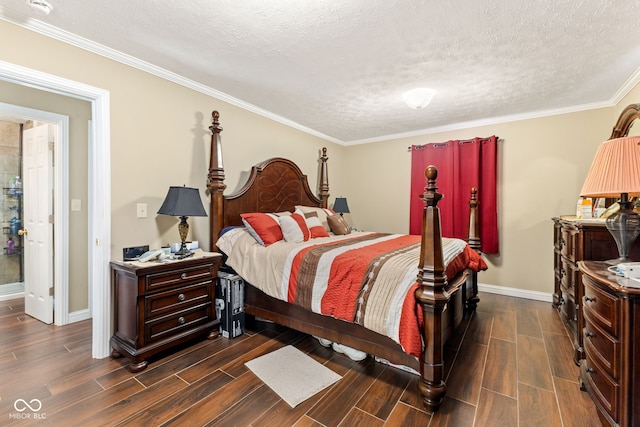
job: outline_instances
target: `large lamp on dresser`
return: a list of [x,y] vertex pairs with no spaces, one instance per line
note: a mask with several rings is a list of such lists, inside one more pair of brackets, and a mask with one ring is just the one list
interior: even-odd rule
[[617,246],[619,254],[619,259],[608,261],[612,264],[629,261],[630,248],[640,232],[640,216],[632,209],[630,197],[640,196],[640,136],[615,138],[605,141],[599,146],[592,164],[580,193],[581,197],[602,198],[620,198],[620,209],[606,218],[606,227],[613,236]]

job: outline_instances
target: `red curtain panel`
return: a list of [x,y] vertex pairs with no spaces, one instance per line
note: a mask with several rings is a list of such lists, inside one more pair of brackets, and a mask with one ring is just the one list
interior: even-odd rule
[[479,204],[478,213],[481,226],[480,235],[482,252],[492,254],[499,253],[497,218],[497,136],[493,136],[486,138],[476,138],[468,140],[452,140],[446,142],[412,146],[410,214],[410,234],[421,234],[422,209],[424,205],[419,195],[423,193],[426,182],[424,173],[427,166],[433,165],[438,168],[437,190],[444,195],[440,203],[442,232],[444,236],[466,239],[468,228],[468,205],[471,187],[477,187]]

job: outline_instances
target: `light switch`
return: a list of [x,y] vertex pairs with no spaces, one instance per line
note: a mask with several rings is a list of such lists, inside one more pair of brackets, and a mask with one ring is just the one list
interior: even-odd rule
[[146,218],[147,216],[147,204],[145,203],[138,203],[137,206],[137,218]]
[[72,199],[71,202],[71,211],[81,211],[82,207],[81,199]]

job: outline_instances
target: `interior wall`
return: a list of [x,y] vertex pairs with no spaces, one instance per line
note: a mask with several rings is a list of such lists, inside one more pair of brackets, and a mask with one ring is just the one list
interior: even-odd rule
[[[297,163],[308,176],[313,190],[317,189],[318,160],[323,146],[328,148],[332,201],[345,181],[342,154],[345,148],[239,108],[207,95],[89,52],[51,39],[0,20],[0,33],[17,43],[0,45],[0,59],[110,91],[111,137],[111,259],[122,259],[122,247],[149,244],[151,248],[179,240],[176,218],[155,215],[171,184],[198,187],[208,212],[205,190],[209,160],[211,112],[215,109],[220,112],[227,193],[239,188],[241,177],[247,174],[252,165],[271,157],[286,157]],[[190,218],[189,239],[201,241],[201,247],[208,248],[208,219],[203,217]],[[137,203],[147,203],[148,218],[136,218]]]
[[[409,199],[411,156],[406,147],[417,144],[495,135],[499,136],[498,153],[498,214],[501,252],[497,255],[484,254],[490,269],[480,274],[479,281],[486,284],[541,292],[549,294],[553,292],[553,230],[551,217],[575,214],[575,204],[587,172],[599,143],[608,138],[618,113],[614,107],[453,131],[350,147],[345,152],[345,162],[350,163],[352,176],[367,176],[372,179],[349,180],[348,194],[352,220],[358,228],[383,230],[405,234],[409,228]],[[384,194],[384,202],[367,196],[372,194]],[[367,158],[366,162],[356,161]]]

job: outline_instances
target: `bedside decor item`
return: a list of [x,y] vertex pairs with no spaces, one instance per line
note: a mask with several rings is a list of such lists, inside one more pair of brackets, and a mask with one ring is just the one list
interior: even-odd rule
[[347,203],[347,199],[344,197],[337,197],[334,203],[333,210],[341,215],[342,217],[344,213],[350,213],[350,211]]
[[186,240],[189,230],[189,226],[187,222],[187,218],[193,216],[207,216],[200,197],[198,189],[184,186],[180,187],[176,186],[171,186],[163,203],[157,213],[163,215],[176,216],[180,217],[180,222],[178,226],[181,243],[180,249],[176,253],[178,256],[190,254],[190,250],[186,246]]
[[604,141],[599,147],[579,196],[586,197],[596,197],[615,198],[620,197],[620,209],[606,219],[606,227],[613,236],[617,244],[619,255],[619,259],[609,261],[613,264],[629,260],[629,254],[631,246],[640,232],[640,215],[633,211],[629,197],[640,196],[640,136],[624,137]]

